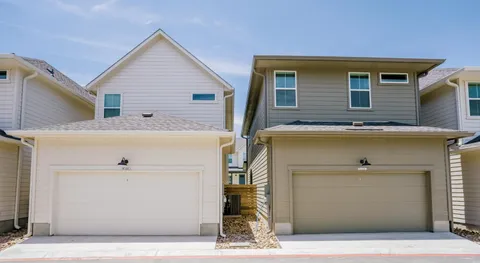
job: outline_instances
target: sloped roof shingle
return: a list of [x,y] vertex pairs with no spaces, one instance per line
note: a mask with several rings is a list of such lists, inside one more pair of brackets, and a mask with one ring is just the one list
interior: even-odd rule
[[439,81],[452,75],[462,69],[460,68],[441,68],[437,69],[434,69],[430,71],[427,75],[421,78],[419,78],[419,86],[420,90],[422,90]]

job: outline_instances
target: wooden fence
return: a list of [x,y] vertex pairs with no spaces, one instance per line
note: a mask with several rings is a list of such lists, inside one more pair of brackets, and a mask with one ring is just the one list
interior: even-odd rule
[[239,194],[241,197],[241,211],[242,215],[252,214],[256,214],[257,210],[257,186],[255,185],[225,185],[224,191],[225,195],[232,194]]

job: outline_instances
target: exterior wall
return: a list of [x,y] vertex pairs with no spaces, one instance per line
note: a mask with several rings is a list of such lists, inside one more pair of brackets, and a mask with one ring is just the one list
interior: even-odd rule
[[471,132],[480,132],[480,117],[476,116],[470,117],[468,114],[468,110],[467,108],[469,104],[468,101],[468,87],[466,83],[468,81],[473,81],[480,82],[480,79],[462,79],[462,77],[459,81],[459,87],[460,87],[459,91],[460,109],[459,107],[460,115],[460,129]]
[[[460,202],[456,207],[454,205],[454,212],[458,213],[459,220],[455,221],[469,226],[473,226],[480,227],[480,197],[479,193],[480,183],[480,151],[476,150],[477,151],[461,152],[462,178],[463,183],[462,187],[458,186],[455,190],[456,193],[463,194],[464,203]],[[463,212],[463,218],[460,216]]]
[[432,215],[434,231],[449,231],[448,201],[447,196],[445,146],[443,139],[431,139],[421,138],[417,139],[395,138],[368,138],[364,137],[354,138],[283,138],[273,140],[273,151],[272,156],[274,184],[273,188],[275,230],[277,234],[289,234],[292,230],[290,219],[290,205],[289,167],[294,165],[313,166],[334,166],[346,169],[357,170],[359,159],[367,157],[372,166],[367,169],[373,170],[379,166],[397,166],[410,167],[414,166],[429,167],[433,174],[431,187],[432,191]]
[[52,165],[59,166],[83,166],[87,167],[98,166],[115,166],[122,157],[128,158],[130,167],[141,166],[203,166],[203,194],[202,213],[201,222],[206,225],[219,223],[219,202],[218,175],[218,142],[216,138],[174,138],[144,138],[140,137],[133,140],[127,140],[123,137],[85,138],[42,138],[37,140],[37,165],[35,207],[33,222],[38,226],[51,224],[51,216],[52,212],[51,201]]
[[19,88],[22,84],[23,76],[22,72],[16,68],[5,68],[0,65],[0,70],[8,70],[9,72],[8,80],[0,80],[0,129],[6,130],[18,128],[16,118],[14,117],[18,117],[17,111],[19,111],[20,107],[17,107],[19,99],[21,94],[19,94],[20,89]]
[[268,183],[268,154],[267,147],[263,147],[263,148],[257,155],[253,162],[249,166],[249,170],[246,176],[249,177],[250,173],[252,174],[253,184],[257,185],[257,208],[258,210],[264,218],[269,218],[267,198],[265,196],[265,187]]
[[267,101],[266,100],[266,90],[262,84],[261,90],[258,97],[258,102],[254,117],[252,121],[252,124],[249,131],[248,149],[248,165],[252,164],[258,154],[264,149],[264,145],[257,145],[253,144],[253,139],[257,131],[263,129],[267,127],[267,121],[266,123],[267,118],[266,105]]
[[[225,109],[223,96],[224,90],[222,85],[205,71],[193,63],[189,58],[182,54],[172,45],[165,40],[161,39],[144,49],[141,53],[126,63],[122,68],[118,69],[108,78],[99,84],[96,114],[96,118],[103,118],[104,93],[122,93],[122,115],[137,114],[144,112],[153,112],[157,111],[192,120],[213,125],[217,127],[225,127]],[[192,93],[216,93],[216,102],[191,102]]]
[[460,154],[456,153],[452,153],[450,156],[451,185],[452,191],[452,202],[453,222],[458,223],[465,224],[465,206],[464,185],[464,181],[462,171],[462,159]]
[[[0,142],[0,222],[3,221],[14,219],[15,201],[17,174],[17,163],[19,146],[14,144],[4,143]],[[0,227],[0,232],[2,232],[2,227]],[[5,229],[6,231],[11,230],[9,229]]]
[[459,129],[458,121],[458,117],[456,95],[455,88],[446,85],[421,97],[421,106],[420,117],[421,125],[426,126],[438,127],[452,129]]
[[[409,72],[409,77],[410,83],[407,85],[392,85],[378,84],[379,72],[366,69],[360,69],[350,70],[353,72],[370,72],[371,90],[371,110],[355,110],[349,109],[349,97],[348,74],[349,70],[339,70],[306,68],[294,69],[296,68],[283,68],[280,70],[297,70],[297,108],[275,108],[274,99],[274,69],[267,70],[268,92],[268,127],[274,126],[300,120],[335,121],[394,121],[414,125],[418,124],[417,115],[417,95],[416,76],[413,72]],[[388,72],[387,68],[381,72]]]
[[237,167],[239,168],[243,167],[244,160],[244,154],[246,151],[245,147],[241,147],[243,148],[237,150],[235,153],[231,154],[232,158],[232,163],[229,163],[229,167]]

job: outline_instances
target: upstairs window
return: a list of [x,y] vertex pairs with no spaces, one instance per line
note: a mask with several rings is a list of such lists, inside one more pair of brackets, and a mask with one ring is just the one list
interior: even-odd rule
[[195,93],[193,94],[192,95],[192,101],[215,101],[216,99],[216,95],[213,93]]
[[380,83],[383,84],[407,84],[409,83],[408,74],[406,73],[380,73]]
[[480,83],[468,83],[468,90],[469,110],[469,115],[472,116],[480,116]]
[[119,116],[121,115],[121,94],[105,94],[104,99],[104,118]]
[[371,109],[371,96],[370,77],[370,73],[360,72],[349,72],[349,103],[350,108],[355,109]]
[[274,77],[275,97],[275,107],[297,107],[297,96],[296,91],[297,87],[296,72],[294,71],[274,71],[275,79]]
[[8,71],[4,70],[0,70],[0,81],[3,80],[8,80]]

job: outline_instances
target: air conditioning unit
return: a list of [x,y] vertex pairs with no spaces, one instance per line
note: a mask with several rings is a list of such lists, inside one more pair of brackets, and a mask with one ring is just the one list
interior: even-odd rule
[[236,194],[232,194],[230,195],[226,195],[226,200],[224,212],[224,215],[241,215],[241,195]]

